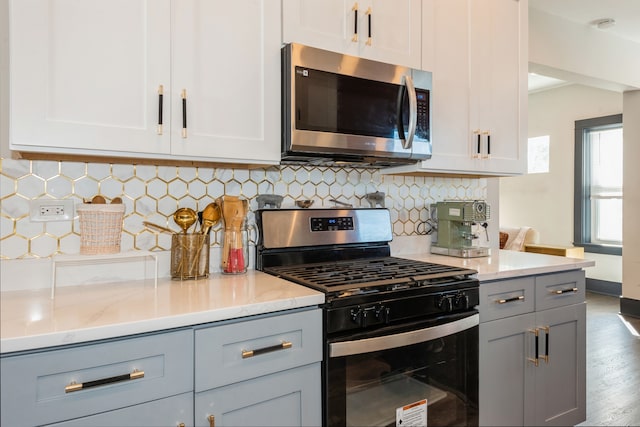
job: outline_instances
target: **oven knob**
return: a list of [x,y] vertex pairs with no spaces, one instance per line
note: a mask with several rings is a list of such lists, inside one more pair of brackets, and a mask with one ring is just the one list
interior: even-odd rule
[[453,311],[453,296],[449,295],[444,295],[439,298],[437,303],[437,307],[443,311],[445,312],[449,312]]
[[390,308],[380,305],[376,310],[375,315],[377,319],[385,323],[389,323],[390,319]]
[[456,295],[455,300],[455,306],[460,308],[467,309],[469,308],[470,300],[469,301],[469,296],[464,293],[465,292],[461,292]]
[[362,308],[358,306],[357,309],[351,309],[350,313],[351,319],[352,321],[360,326],[362,326],[366,313]]

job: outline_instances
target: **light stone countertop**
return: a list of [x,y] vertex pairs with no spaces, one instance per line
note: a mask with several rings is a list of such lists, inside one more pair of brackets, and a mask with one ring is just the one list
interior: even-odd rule
[[[77,343],[188,326],[322,304],[324,300],[323,293],[250,269],[245,275],[212,274],[209,279],[194,281],[175,281],[160,278],[156,289],[151,280],[123,281],[115,283],[58,287],[52,300],[50,288],[2,291],[0,295],[0,353],[5,353]],[[595,265],[594,261],[531,253],[508,251],[495,251],[491,257],[465,259],[425,253],[404,253],[396,251],[395,256],[411,259],[475,269],[481,281],[488,281],[586,268]]]
[[4,353],[63,345],[182,327],[322,304],[324,300],[324,294],[263,273],[251,270],[242,275],[212,274],[209,279],[181,281],[160,278],[156,289],[152,281],[140,281],[59,287],[53,299],[49,288],[19,291],[9,291],[0,293],[0,352]]
[[490,257],[470,258],[465,259],[441,255],[420,253],[414,254],[403,254],[398,256],[410,259],[473,269],[478,271],[477,278],[482,282],[511,278],[521,276],[544,274],[570,270],[581,269],[596,265],[593,260],[580,259],[525,252],[503,250],[494,251]]

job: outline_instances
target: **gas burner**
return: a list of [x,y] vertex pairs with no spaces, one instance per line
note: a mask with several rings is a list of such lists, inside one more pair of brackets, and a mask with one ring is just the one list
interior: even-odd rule
[[266,272],[327,293],[332,293],[339,297],[367,293],[441,284],[445,282],[468,277],[477,272],[473,270],[393,257],[367,259],[309,264],[282,266],[264,268]]

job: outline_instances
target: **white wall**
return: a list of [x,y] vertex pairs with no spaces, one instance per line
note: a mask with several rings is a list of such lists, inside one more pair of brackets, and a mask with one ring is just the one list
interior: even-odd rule
[[597,29],[592,26],[577,23],[530,8],[529,13],[529,70],[561,79],[612,90],[622,91],[640,88],[640,44]]
[[[534,174],[517,177],[500,179],[500,225],[509,226],[530,226],[539,231],[541,243],[571,247],[573,240],[574,147],[574,122],[577,120],[622,113],[622,97],[621,93],[574,84],[529,95],[529,137],[550,135],[550,172],[545,174]],[[621,257],[586,253],[585,258],[596,260],[596,267],[587,269],[587,277],[616,282],[622,282],[622,272]]]
[[624,154],[623,175],[624,184],[623,207],[623,234],[624,238],[623,255],[623,280],[622,293],[624,297],[640,300],[640,221],[638,221],[640,210],[640,168],[638,162],[640,158],[640,91],[624,92],[623,109]]

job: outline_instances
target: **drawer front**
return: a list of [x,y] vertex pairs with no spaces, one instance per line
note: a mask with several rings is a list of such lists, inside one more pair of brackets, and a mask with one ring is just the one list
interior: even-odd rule
[[585,293],[586,289],[585,280],[585,274],[583,270],[572,271],[536,276],[536,310],[539,311],[562,306],[584,302],[586,297]]
[[196,330],[195,335],[195,392],[202,391],[322,360],[322,315],[319,309],[272,316]]
[[73,420],[49,425],[49,427],[120,427],[124,426],[135,427],[178,427],[182,425],[189,427],[193,427],[193,393],[190,392],[175,396],[94,415]]
[[480,304],[479,308],[480,322],[485,322],[526,313],[533,312],[535,308],[535,281],[533,277],[524,277],[521,278],[491,282],[481,282],[480,287]]
[[193,380],[193,330],[184,330],[175,332],[135,337],[62,349],[5,357],[0,360],[2,377],[1,404],[2,408],[1,424],[14,426],[47,424],[90,415],[162,398],[192,390]]

